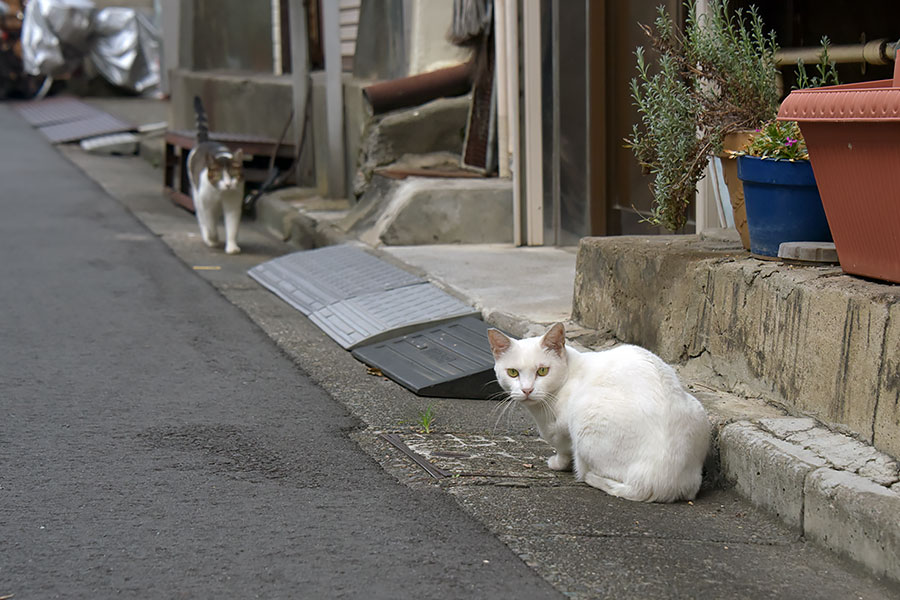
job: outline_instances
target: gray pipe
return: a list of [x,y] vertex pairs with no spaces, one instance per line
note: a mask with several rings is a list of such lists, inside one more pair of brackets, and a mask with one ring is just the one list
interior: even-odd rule
[[[892,43],[885,39],[879,39],[860,44],[838,45],[832,45],[828,47],[828,57],[835,63],[865,63],[879,65],[888,64],[894,61],[895,49]],[[795,65],[800,58],[807,64],[814,64],[819,62],[823,49],[819,46],[810,48],[791,48],[779,50],[775,56],[776,66],[782,66]]]

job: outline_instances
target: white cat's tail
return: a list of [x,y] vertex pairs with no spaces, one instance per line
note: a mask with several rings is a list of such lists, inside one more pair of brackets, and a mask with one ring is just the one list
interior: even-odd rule
[[584,474],[584,481],[589,485],[605,492],[610,495],[623,498],[628,500],[644,502],[652,501],[652,490],[641,488],[601,476],[591,472]]
[[669,486],[662,489],[653,489],[647,486],[640,486],[621,482],[589,472],[584,475],[584,482],[591,486],[601,490],[610,495],[633,501],[646,502],[659,502],[666,503],[684,500],[693,500],[696,496],[700,486],[700,476],[688,476],[682,477],[680,486]]

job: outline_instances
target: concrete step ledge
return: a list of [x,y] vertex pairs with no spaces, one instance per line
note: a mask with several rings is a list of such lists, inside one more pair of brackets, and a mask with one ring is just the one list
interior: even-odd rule
[[439,178],[411,177],[401,180],[395,180],[375,175],[358,203],[339,226],[348,234],[372,246],[386,245],[401,246],[432,244],[449,244],[510,243],[512,239],[512,181],[495,178]]
[[893,456],[900,456],[900,294],[900,286],[882,284],[844,275],[839,267],[800,267],[751,258],[739,245],[691,236],[627,236],[612,238],[583,238],[579,248],[572,318],[587,327],[610,332],[613,338],[646,347],[671,363],[702,363],[715,386],[779,403],[792,413],[810,416],[835,429],[847,432]]
[[817,425],[812,419],[781,418],[729,423],[720,430],[718,438],[719,459],[722,476],[755,504],[773,513],[807,537],[820,543],[837,553],[861,564],[877,576],[900,582],[900,488],[896,461],[861,442]]
[[332,201],[324,200],[314,195],[314,191],[295,188],[287,188],[260,196],[256,202],[255,219],[260,223],[277,239],[287,242],[300,249],[309,249],[341,243],[350,239],[336,224],[347,212],[347,202],[343,200]]

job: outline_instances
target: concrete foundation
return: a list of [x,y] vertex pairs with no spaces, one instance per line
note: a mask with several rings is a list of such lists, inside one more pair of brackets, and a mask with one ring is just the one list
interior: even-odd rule
[[510,243],[512,239],[512,185],[510,181],[493,178],[483,179],[411,178],[395,180],[375,175],[357,205],[340,224],[341,229],[349,235],[373,246],[467,243]]
[[357,145],[358,151],[357,170],[353,188],[357,195],[362,194],[371,180],[374,169],[396,162],[404,156],[443,152],[461,155],[471,98],[467,96],[452,98],[441,98],[411,109],[399,110],[373,118],[358,129],[361,137]]
[[703,364],[721,384],[739,393],[761,397],[780,403],[792,413],[811,416],[837,429],[848,432],[895,457],[900,453],[900,286],[883,285],[844,275],[838,267],[795,267],[752,259],[735,243],[701,239],[696,236],[585,238],[581,243],[577,260],[573,318],[586,327],[608,330],[619,340],[644,345],[670,362]]
[[[193,71],[180,69],[171,73],[171,96],[169,122],[170,129],[181,130],[195,128],[193,97],[198,94],[203,100],[209,119],[212,131],[253,135],[279,139],[292,107],[292,88],[289,76],[278,76],[266,74],[217,71]],[[288,143],[295,138],[294,122],[285,138]]]

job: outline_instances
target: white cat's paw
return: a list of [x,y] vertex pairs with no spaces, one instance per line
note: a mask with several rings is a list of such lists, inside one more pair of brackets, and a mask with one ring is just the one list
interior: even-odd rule
[[556,454],[548,459],[547,463],[550,469],[558,471],[564,471],[570,469],[571,462],[571,458],[566,457]]
[[237,254],[239,254],[241,251],[240,247],[236,244],[228,244],[226,247],[225,252],[230,255]]

